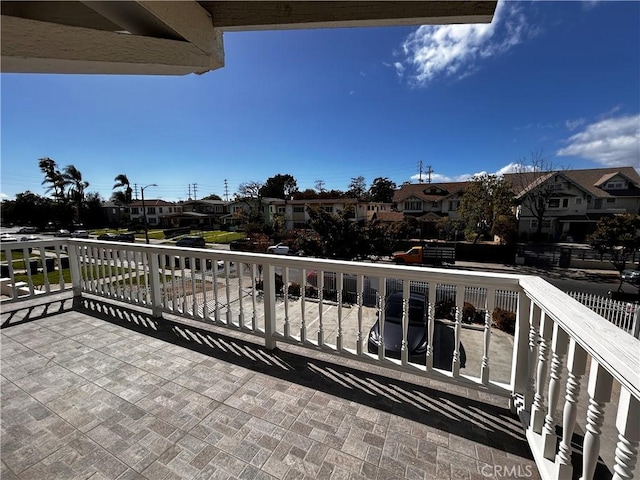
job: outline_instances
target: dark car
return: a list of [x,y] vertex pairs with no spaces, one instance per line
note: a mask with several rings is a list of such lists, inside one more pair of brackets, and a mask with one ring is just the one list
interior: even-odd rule
[[176,242],[176,246],[183,247],[201,248],[205,247],[205,239],[202,237],[183,237]]
[[[427,309],[427,301],[424,294],[412,291],[409,298],[407,344],[410,362],[424,364],[426,360],[426,355],[428,336]],[[402,324],[402,304],[403,296],[402,292],[393,292],[387,297],[385,305],[384,339],[385,345],[385,356],[393,358],[400,358],[403,337]],[[453,354],[455,343],[455,334],[453,328],[438,321],[434,321],[433,348],[433,367],[452,371]],[[380,331],[379,320],[377,320],[371,329],[368,340],[368,349],[369,353],[377,354],[380,340]],[[466,353],[464,347],[460,343],[460,367],[464,368],[466,364]]]
[[114,240],[116,241],[125,242],[131,242],[131,243],[135,242],[135,237],[133,233],[120,233],[115,236]]
[[98,236],[97,239],[100,240],[115,241],[117,236],[118,235],[111,233],[103,233]]
[[622,281],[635,285],[640,285],[640,270],[628,269],[622,271],[621,277]]

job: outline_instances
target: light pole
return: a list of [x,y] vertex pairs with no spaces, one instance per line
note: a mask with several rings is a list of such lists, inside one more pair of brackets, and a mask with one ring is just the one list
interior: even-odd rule
[[155,187],[158,185],[156,184],[151,184],[141,187],[141,197],[143,213],[144,230],[145,234],[145,240],[146,244],[149,244],[148,231],[147,219],[145,203],[144,196],[144,190],[149,187]]

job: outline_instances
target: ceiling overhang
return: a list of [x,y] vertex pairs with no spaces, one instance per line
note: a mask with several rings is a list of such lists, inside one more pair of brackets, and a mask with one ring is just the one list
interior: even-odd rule
[[488,23],[492,21],[497,1],[291,1],[287,2],[259,1],[124,1],[4,1],[0,3],[2,18],[1,71],[5,73],[55,73],[180,75],[190,73],[203,73],[224,66],[223,32],[290,29],[468,23]]

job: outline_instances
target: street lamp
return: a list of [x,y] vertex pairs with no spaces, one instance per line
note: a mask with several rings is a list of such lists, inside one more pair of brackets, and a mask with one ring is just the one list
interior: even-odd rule
[[144,196],[144,190],[149,187],[157,187],[157,184],[150,184],[145,186],[141,187],[141,197],[143,213],[143,218],[146,244],[149,244],[148,231],[147,217],[146,212]]

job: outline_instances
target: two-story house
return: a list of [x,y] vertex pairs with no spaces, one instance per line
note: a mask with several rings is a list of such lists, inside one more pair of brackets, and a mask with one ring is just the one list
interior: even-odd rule
[[[169,202],[159,199],[145,199],[144,204],[144,208],[146,211],[146,217],[148,225],[152,227],[172,227],[178,225],[172,224],[170,215],[182,212],[182,206],[173,202]],[[144,214],[142,202],[138,200],[131,203],[129,207],[130,218],[132,223],[144,224]]]
[[219,230],[223,221],[223,217],[229,212],[228,207],[228,202],[221,200],[189,200],[180,204],[182,211],[168,215],[167,219],[172,226],[181,227],[189,227],[204,230]]
[[[586,169],[520,174],[506,174],[505,178],[514,186],[514,192],[519,203],[517,214],[520,235],[526,238],[537,231],[539,219],[526,199],[527,195],[542,193],[536,197],[544,200],[544,215],[542,219],[541,233],[551,239],[567,239],[581,241],[594,230],[596,224],[603,216],[626,212],[640,214],[640,176],[633,167],[614,167],[612,168]],[[522,182],[522,178],[526,178],[527,182]]]
[[405,184],[395,191],[393,199],[398,212],[402,212],[406,216],[413,216],[420,226],[421,236],[437,236],[436,223],[442,218],[446,217],[457,218],[457,212],[466,182],[451,182],[449,183],[439,183]]

